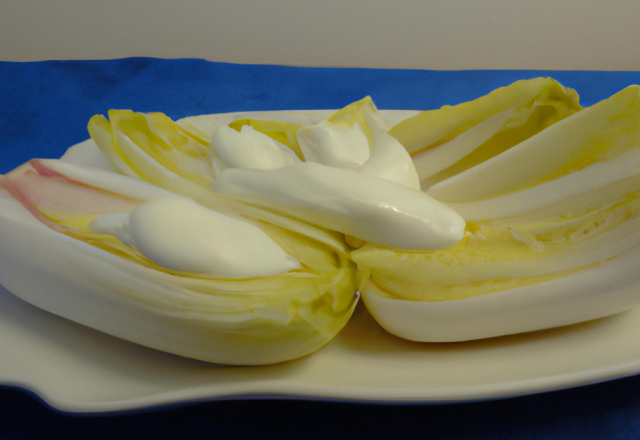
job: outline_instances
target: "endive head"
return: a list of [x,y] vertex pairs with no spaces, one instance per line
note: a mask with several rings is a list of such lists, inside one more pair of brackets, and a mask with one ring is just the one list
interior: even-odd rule
[[[476,123],[459,131],[452,129],[446,142],[418,153],[413,159],[419,161],[426,157],[443,164],[441,170],[462,170],[426,188],[426,192],[454,209],[467,220],[464,240],[456,246],[439,251],[408,253],[369,244],[351,254],[361,270],[370,276],[364,297],[370,310],[385,327],[395,329],[396,334],[418,340],[445,341],[479,338],[532,330],[593,319],[623,310],[637,303],[639,298],[620,290],[603,304],[604,291],[591,291],[579,275],[604,264],[617,265],[616,259],[640,245],[640,205],[637,197],[640,187],[638,174],[640,138],[640,90],[636,85],[584,110],[565,105],[572,102],[573,92],[549,94],[548,87],[558,90],[554,82],[536,81],[539,95],[527,96],[527,102],[540,103],[552,96],[557,115],[571,113],[531,132],[522,121],[513,123],[513,115],[523,109],[512,104],[521,102],[522,82],[496,91],[476,101],[419,115],[398,125],[396,129],[407,134],[410,127],[416,139],[429,137],[418,133],[417,122],[452,117]],[[491,145],[496,155],[472,155],[476,151]],[[449,324],[433,317],[438,309],[449,319]],[[483,310],[485,318],[469,315],[472,309]],[[556,293],[553,299],[541,293],[548,290]],[[425,132],[436,132],[438,128],[423,126]],[[470,319],[476,324],[464,327]],[[560,288],[563,279],[570,280]]]
[[[36,161],[2,179],[3,185],[23,207],[3,198],[5,212],[14,211],[18,219],[3,217],[1,231],[10,244],[3,246],[2,259],[28,252],[28,247],[17,249],[20,242],[38,240],[45,253],[30,256],[49,267],[41,276],[69,288],[53,289],[54,297],[24,297],[31,302],[68,318],[132,341],[188,357],[227,364],[261,364],[279,362],[309,354],[328,342],[346,323],[355,305],[355,269],[347,255],[347,249],[338,236],[295,220],[226,200],[203,188],[198,203],[187,197],[179,196],[142,180],[104,171],[73,166],[60,161]],[[80,284],[83,288],[86,307],[80,308],[71,305]],[[15,291],[21,294],[20,284],[29,280],[19,280]],[[139,315],[139,320],[122,320]],[[56,247],[56,258],[51,258]]]

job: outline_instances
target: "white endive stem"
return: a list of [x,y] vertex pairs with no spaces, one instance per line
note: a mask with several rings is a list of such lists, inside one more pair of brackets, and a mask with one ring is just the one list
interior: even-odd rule
[[173,193],[143,180],[99,169],[74,165],[57,160],[45,159],[40,159],[35,162],[41,164],[50,170],[61,174],[69,178],[86,184],[95,187],[127,197],[143,201],[147,201],[167,197],[177,197]]
[[272,208],[315,225],[338,231],[369,242],[400,249],[415,250],[432,250],[453,246],[461,240],[464,232],[464,220],[454,211],[418,190],[364,173],[330,167],[314,163],[303,163],[274,170],[225,169],[210,187],[214,192],[233,198],[268,208]]
[[[445,203],[469,221],[473,221],[504,218],[511,217],[532,212],[580,195],[598,191],[611,184],[625,180],[638,174],[640,167],[640,151],[635,149],[607,161],[597,162],[592,165],[581,170],[538,185],[492,198],[464,203]],[[623,196],[629,192],[629,188],[621,188],[617,197],[613,194],[609,194],[609,202]],[[557,216],[567,211],[567,206],[557,205]],[[601,195],[594,194],[593,198],[602,199]],[[602,203],[608,203],[606,199]]]
[[386,297],[371,282],[363,292],[363,299],[374,318],[390,333],[406,339],[425,342],[448,342],[474,340],[568,325],[615,314],[636,306],[639,301],[640,281],[637,275],[637,263],[640,258],[640,245],[634,249],[603,265],[550,281],[452,301],[409,301]]
[[612,126],[612,120],[624,116],[621,112],[627,112],[639,102],[640,86],[631,86],[613,96],[566,118],[505,152],[439,183],[429,188],[426,192],[438,200],[449,202],[460,202],[481,199],[523,188],[541,179],[552,171],[559,169],[573,160],[577,151],[604,130]]
[[[514,108],[510,108],[488,118],[484,121],[439,146],[421,152],[412,157],[421,182],[426,180],[432,176],[452,165],[476,149],[494,135],[507,122],[514,112]],[[428,188],[424,187],[421,189],[425,190]]]

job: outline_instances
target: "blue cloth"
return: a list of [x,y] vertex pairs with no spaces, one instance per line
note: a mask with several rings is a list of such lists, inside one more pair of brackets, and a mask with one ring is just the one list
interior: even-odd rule
[[[579,91],[583,105],[593,104],[630,84],[640,83],[640,72],[498,71],[430,71],[305,68],[224,64],[195,60],[169,60],[133,58],[107,61],[56,61],[25,63],[0,63],[0,173],[6,172],[34,157],[57,158],[71,145],[87,138],[86,124],[93,114],[105,114],[109,108],[128,108],[139,111],[162,111],[174,119],[197,114],[250,110],[315,109],[338,108],[370,94],[380,109],[428,109],[470,100],[519,79],[550,76]],[[331,437],[355,438],[508,439],[640,439],[640,376],[576,389],[497,401],[439,406],[367,405],[319,402],[249,401],[207,403],[147,413],[108,417],[77,417],[56,413],[21,391],[0,386],[0,439],[102,438],[236,438],[323,439]]]
[[517,80],[550,75],[562,83],[579,91],[584,105],[590,105],[633,83],[640,83],[640,72],[492,71],[433,71],[366,69],[338,69],[226,64],[193,59],[167,60],[144,58],[130,58],[104,61],[53,61],[26,63],[0,63],[0,173],[5,173],[34,157],[58,158],[69,146],[89,138],[85,125],[93,114],[105,114],[110,108],[129,109],[137,111],[160,111],[175,119],[198,114],[251,110],[335,109],[368,95],[372,96],[377,106],[384,109],[429,109],[470,100]]

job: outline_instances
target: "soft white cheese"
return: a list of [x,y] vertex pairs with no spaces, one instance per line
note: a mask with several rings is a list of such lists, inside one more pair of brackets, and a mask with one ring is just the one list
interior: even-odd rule
[[367,124],[371,132],[373,140],[373,146],[369,158],[363,165],[360,171],[370,174],[420,190],[420,181],[413,160],[407,151],[398,140],[391,136],[384,128],[384,121],[377,115],[369,113],[366,117]]
[[247,278],[279,274],[301,267],[299,263],[291,257],[265,233],[257,227],[243,220],[225,215],[206,208],[189,199],[176,197],[169,197],[154,200],[140,205],[130,213],[101,215],[91,222],[90,227],[93,232],[112,234],[129,246],[136,249],[143,255],[163,268],[227,278]]
[[216,127],[211,136],[209,161],[216,175],[224,168],[273,169],[295,164],[294,153],[289,154],[279,147],[272,139],[260,132],[255,130],[250,126],[243,126],[240,132],[224,125]]
[[324,121],[315,125],[299,129],[296,133],[299,145],[306,162],[313,162],[344,169],[359,170],[370,157],[370,148],[368,139],[362,129],[357,123],[352,127],[342,123],[331,123]]

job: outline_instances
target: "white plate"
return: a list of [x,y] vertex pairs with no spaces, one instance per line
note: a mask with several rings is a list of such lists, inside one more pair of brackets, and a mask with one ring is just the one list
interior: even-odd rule
[[[607,318],[552,330],[464,343],[432,344],[407,341],[388,334],[372,318],[361,303],[344,330],[323,349],[303,359],[277,365],[258,367],[231,367],[214,365],[178,357],[133,344],[99,332],[38,309],[15,297],[0,286],[0,384],[20,387],[33,391],[51,405],[61,410],[77,412],[103,412],[128,410],[202,400],[277,397],[374,402],[447,402],[489,399],[527,394],[582,385],[640,373],[640,309],[635,309]],[[66,159],[81,163],[87,160],[81,148]],[[408,112],[389,112],[389,119],[406,117]],[[323,117],[325,112],[317,112],[314,117]],[[193,121],[203,124],[211,122],[207,120]]]
[[583,324],[526,334],[465,343],[435,344],[410,342],[390,335],[378,326],[361,304],[350,322],[336,338],[320,351],[300,360],[265,367],[230,367],[213,365],[171,355],[126,342],[37,309],[0,288],[0,383],[31,390],[59,410],[78,412],[104,412],[128,410],[202,400],[279,397],[370,402],[445,402],[489,399],[527,394],[582,385],[634,374],[640,371],[640,309]]

